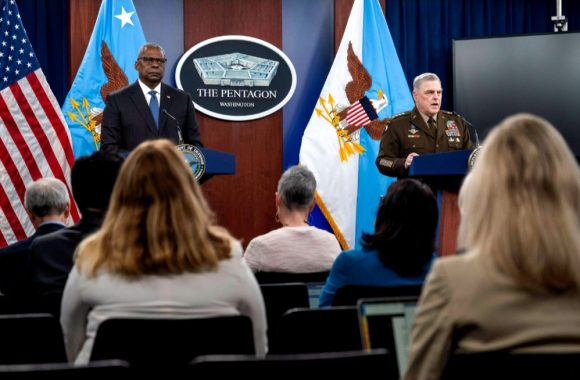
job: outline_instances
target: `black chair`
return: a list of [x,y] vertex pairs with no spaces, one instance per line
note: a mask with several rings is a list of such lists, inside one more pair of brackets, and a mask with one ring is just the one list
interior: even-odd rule
[[187,367],[188,363],[198,355],[207,354],[255,354],[252,324],[250,317],[240,316],[219,316],[207,318],[172,319],[107,319],[98,328],[91,354],[91,361],[114,359],[126,360],[133,368],[143,370],[172,368],[176,370]]
[[284,313],[293,308],[304,308],[309,307],[309,298],[307,286],[303,283],[280,283],[278,284],[262,284],[260,287],[264,300],[267,318],[269,350],[275,350],[276,344],[275,340],[278,323]]
[[17,295],[0,295],[0,314],[30,314],[47,313],[38,306],[36,299],[29,294],[19,294]]
[[324,272],[302,273],[272,272],[256,272],[255,276],[259,284],[287,283],[312,283],[310,282],[318,283],[325,282],[329,274],[329,271],[322,271]]
[[193,379],[226,378],[249,378],[253,380],[270,380],[277,377],[300,378],[320,376],[331,378],[359,378],[365,373],[370,376],[385,380],[393,380],[397,378],[386,363],[389,355],[383,348],[378,350],[306,354],[282,355],[274,355],[261,359],[249,356],[237,355],[200,356],[193,361],[189,369],[189,377]]
[[0,315],[0,364],[57,363],[67,363],[62,330],[59,321],[53,316],[49,314],[10,314],[8,315]]
[[441,378],[445,380],[451,380],[468,379],[472,380],[503,379],[509,380],[520,379],[532,380],[541,379],[575,380],[579,378],[580,362],[580,353],[514,353],[498,351],[493,352],[462,354],[455,354],[451,356]]
[[127,378],[131,378],[131,371],[128,363],[120,360],[111,360],[107,361],[102,361],[94,362],[81,366],[73,366],[64,363],[42,364],[0,365],[0,378],[8,380],[42,380],[46,379],[73,380],[81,379],[86,380],[102,380],[109,376],[114,377],[121,376]]
[[364,298],[404,297],[413,296],[418,299],[421,293],[422,285],[387,286],[375,286],[353,285],[346,285],[338,288],[332,303],[332,306],[352,306],[356,305],[358,300]]
[[358,315],[356,307],[328,307],[330,308],[312,309],[299,308],[290,310],[284,314],[279,322],[276,339],[277,345],[275,349],[275,353],[289,354],[294,353],[308,353],[362,350]]

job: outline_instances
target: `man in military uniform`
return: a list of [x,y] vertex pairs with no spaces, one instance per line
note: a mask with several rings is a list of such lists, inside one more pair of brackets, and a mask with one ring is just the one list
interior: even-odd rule
[[424,73],[414,78],[412,95],[415,101],[415,106],[412,110],[394,116],[389,122],[382,136],[376,164],[381,173],[389,176],[404,177],[408,176],[408,170],[414,157],[423,154],[468,149],[473,147],[466,121],[460,116],[452,112],[441,110],[442,87],[439,77],[432,73]]

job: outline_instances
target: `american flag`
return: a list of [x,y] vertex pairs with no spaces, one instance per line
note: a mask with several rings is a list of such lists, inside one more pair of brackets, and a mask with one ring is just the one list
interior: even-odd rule
[[[51,90],[41,69],[22,23],[15,0],[1,0],[0,23],[0,248],[31,235],[34,229],[24,207],[24,195],[26,186],[41,177],[55,177],[66,183],[72,200],[69,183],[70,169],[74,160],[70,135],[58,103]],[[79,213],[74,202],[71,203],[71,216],[73,221],[79,220]]]
[[369,99],[365,96],[348,108],[346,118],[349,124],[355,126],[363,126],[373,120],[377,119],[378,116]]

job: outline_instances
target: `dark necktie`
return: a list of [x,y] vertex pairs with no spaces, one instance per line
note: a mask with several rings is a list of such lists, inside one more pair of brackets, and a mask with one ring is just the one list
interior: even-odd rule
[[157,128],[159,127],[158,123],[159,115],[159,104],[156,96],[157,92],[158,91],[152,90],[148,92],[151,96],[151,99],[149,105],[150,108]]
[[428,121],[428,125],[430,130],[433,129],[431,130],[436,130],[437,127],[436,124],[435,120],[433,118],[429,118]]

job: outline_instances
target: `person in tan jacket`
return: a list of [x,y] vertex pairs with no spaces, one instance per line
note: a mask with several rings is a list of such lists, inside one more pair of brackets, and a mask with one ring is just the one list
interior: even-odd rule
[[552,352],[580,352],[580,168],[562,137],[550,123],[543,119],[529,114],[520,114],[505,119],[489,134],[479,158],[460,191],[459,201],[461,220],[458,237],[459,247],[465,250],[464,254],[437,260],[429,274],[418,305],[411,332],[408,367],[404,379],[439,379],[451,354],[472,353],[498,350],[529,353]]

